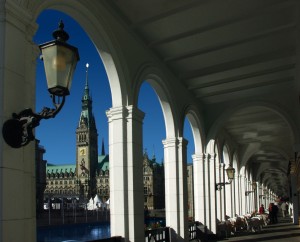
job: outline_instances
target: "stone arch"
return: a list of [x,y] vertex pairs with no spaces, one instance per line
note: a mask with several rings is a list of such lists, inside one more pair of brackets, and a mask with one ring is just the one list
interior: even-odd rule
[[205,136],[201,118],[200,114],[195,110],[197,110],[193,105],[189,105],[184,111],[184,115],[187,119],[191,127],[194,141],[195,153],[196,154],[202,154],[203,152],[203,143],[205,143]]
[[235,170],[236,175],[240,174],[239,173],[239,171],[238,166],[239,168],[238,161],[238,156],[236,152],[234,152],[232,156],[232,166]]
[[83,3],[77,1],[73,2],[63,1],[41,1],[35,6],[33,15],[35,20],[43,10],[50,9],[60,11],[67,14],[75,20],[83,29],[92,41],[103,63],[108,79],[110,87],[112,100],[112,106],[115,107],[128,104],[130,97],[128,85],[128,72],[126,64],[122,55],[122,51],[116,39],[110,31],[110,27],[105,18],[105,12],[101,13],[102,19],[98,17],[96,19],[89,11]]
[[250,102],[242,103],[234,107],[229,108],[222,113],[219,117],[215,118],[216,121],[211,125],[207,134],[207,138],[210,139],[215,137],[222,126],[228,119],[232,115],[239,110],[255,106],[263,107],[276,114],[284,120],[287,124],[292,132],[293,136],[294,143],[299,143],[300,138],[299,134],[299,130],[297,126],[294,122],[293,120],[281,106],[275,106],[274,104],[266,102],[258,101],[254,101]]
[[246,170],[245,166],[241,166],[240,171],[240,175],[247,177],[246,176]]
[[207,144],[205,148],[206,153],[211,154],[213,154],[217,152],[216,150],[217,146],[216,148],[216,143],[214,139],[210,139]]
[[166,132],[166,138],[172,137],[176,137],[178,124],[175,119],[176,115],[175,105],[173,101],[176,98],[172,98],[172,94],[169,91],[169,89],[162,80],[167,78],[156,66],[148,63],[147,64],[142,65],[138,72],[135,78],[136,82],[133,82],[137,84],[133,87],[133,106],[137,106],[138,101],[138,97],[139,91],[142,85],[145,81],[149,83],[157,95],[159,101],[161,106],[165,124]]
[[222,154],[223,159],[223,163],[227,166],[229,166],[231,164],[230,157],[230,150],[227,144],[225,143],[223,146],[222,150],[223,152],[223,156]]

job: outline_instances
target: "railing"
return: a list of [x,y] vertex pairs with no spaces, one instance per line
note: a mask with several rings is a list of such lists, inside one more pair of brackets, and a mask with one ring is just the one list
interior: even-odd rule
[[90,241],[87,242],[122,242],[122,237],[120,236],[115,236],[117,237],[113,237],[105,239],[102,239]]
[[197,236],[197,223],[195,222],[191,222],[193,223],[189,223],[189,241],[191,241],[197,239],[198,239]]
[[145,242],[169,242],[170,240],[169,231],[169,227],[162,227],[164,228],[160,228],[148,230],[145,231]]
[[[163,228],[158,228],[145,231],[145,242],[169,242],[170,240],[170,228],[168,227],[161,227]],[[200,229],[201,225],[199,225],[199,222],[194,222],[189,224],[189,241],[199,240],[203,235],[203,233],[201,237],[201,230],[203,229]],[[112,237],[112,238],[90,241],[88,242],[121,242],[123,238],[119,237]]]
[[210,241],[215,240],[213,234],[209,234],[206,226],[201,223],[197,221],[190,223],[189,224],[189,241]]

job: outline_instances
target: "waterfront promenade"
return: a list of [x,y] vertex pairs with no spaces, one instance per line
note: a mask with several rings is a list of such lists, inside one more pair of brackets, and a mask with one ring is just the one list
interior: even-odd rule
[[[262,231],[258,232],[243,232],[239,234],[226,238],[214,240],[216,242],[236,242],[240,241],[247,242],[258,242],[262,241],[271,242],[300,242],[300,225],[294,225],[290,217],[283,218],[279,216],[277,224],[268,225],[263,227]],[[66,224],[84,223],[105,222],[109,222],[109,211],[90,211],[83,211],[75,213],[71,211],[66,211],[62,214],[61,212],[57,211],[51,211],[49,221],[49,214],[46,210],[44,213],[40,214],[40,216],[37,220],[37,226],[48,226]],[[191,242],[195,242],[195,240]]]

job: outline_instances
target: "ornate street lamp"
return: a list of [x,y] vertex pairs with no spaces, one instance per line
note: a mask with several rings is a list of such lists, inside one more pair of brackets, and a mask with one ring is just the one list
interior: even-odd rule
[[265,195],[259,195],[260,200],[261,199],[265,199]]
[[226,168],[226,173],[229,181],[227,182],[220,183],[216,183],[216,187],[215,189],[219,191],[223,188],[221,187],[224,186],[228,184],[232,184],[231,183],[234,178],[235,173],[235,169],[229,165],[227,169]]
[[252,189],[254,190],[249,191],[245,191],[245,196],[247,196],[251,193],[255,192],[255,191],[257,187],[257,186],[256,182],[252,182]]
[[25,109],[17,114],[15,113],[12,114],[12,119],[7,120],[4,124],[2,130],[3,137],[7,144],[14,148],[19,148],[26,145],[35,138],[33,134],[33,129],[39,125],[40,120],[45,119],[54,118],[63,107],[65,100],[65,96],[69,95],[73,74],[79,59],[79,54],[77,48],[66,43],[70,36],[64,30],[64,25],[62,21],[60,21],[58,29],[53,32],[54,40],[40,45],[39,47],[41,51],[42,55],[41,57],[43,61],[46,75],[48,90],[51,95],[54,109],[46,107],[39,113],[34,113],[31,108]]

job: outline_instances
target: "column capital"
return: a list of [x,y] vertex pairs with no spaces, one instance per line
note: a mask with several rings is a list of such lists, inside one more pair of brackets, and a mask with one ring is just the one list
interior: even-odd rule
[[166,139],[162,141],[164,145],[168,145],[169,144],[174,145],[178,145],[183,144],[181,145],[186,145],[188,144],[188,140],[184,139],[186,138],[180,137],[172,137],[170,138],[166,138]]
[[205,155],[207,160],[210,161],[211,159],[215,159],[216,158],[216,154],[214,153],[206,153]]
[[178,139],[177,137],[179,145],[185,146],[185,148],[188,144],[188,140],[182,137],[178,137]]
[[145,113],[136,107],[132,105],[126,107],[128,111],[128,118],[131,118],[136,120],[142,122],[145,116]]
[[201,161],[204,162],[205,158],[206,157],[204,153],[200,154],[193,154],[192,157],[194,163],[197,162]]
[[108,118],[108,122],[110,122],[114,120],[123,119],[127,116],[128,112],[128,111],[125,106],[120,106],[118,107],[114,107],[110,108],[107,112],[106,110],[106,114]]
[[172,147],[178,144],[178,140],[175,136],[174,138],[169,138],[165,139],[162,141],[164,148],[171,147]]

